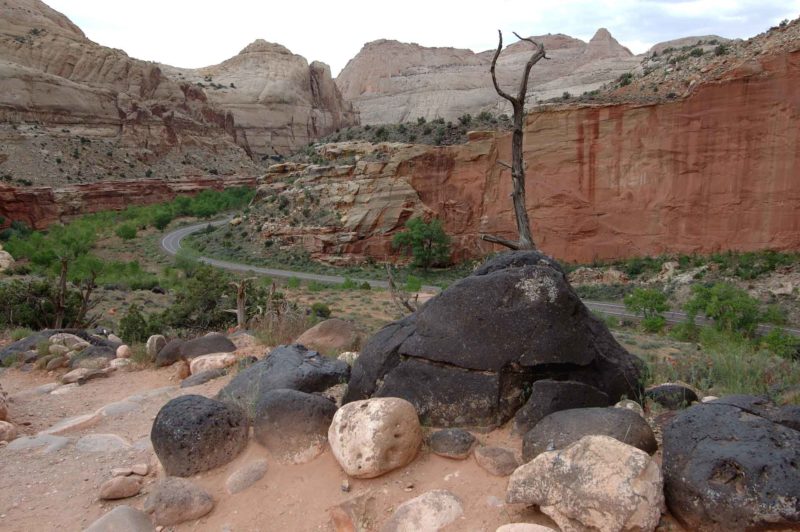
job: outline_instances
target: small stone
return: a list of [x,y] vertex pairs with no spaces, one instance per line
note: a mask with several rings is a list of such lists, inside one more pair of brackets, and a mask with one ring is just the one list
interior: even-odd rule
[[210,494],[203,489],[187,479],[174,477],[167,477],[156,484],[144,502],[144,510],[153,516],[154,520],[157,525],[169,526],[197,519],[209,513],[214,508],[214,501]]
[[477,439],[469,432],[463,429],[457,428],[451,428],[435,431],[428,439],[428,444],[433,452],[438,455],[449,458],[462,460],[468,458]]
[[677,410],[685,408],[695,402],[700,401],[696,392],[689,387],[679,383],[666,383],[649,388],[645,392],[645,396],[650,400],[670,410]]
[[[60,355],[55,357],[48,361],[45,368],[48,372],[65,366],[68,361],[67,356]],[[59,347],[57,346],[50,346],[53,347]]]
[[50,345],[48,350],[50,354],[55,355],[66,355],[70,350],[69,348],[63,345],[59,345],[55,344],[56,345]]
[[70,384],[75,383],[82,384],[95,378],[108,377],[109,372],[96,369],[83,368],[79,368],[71,371],[62,376],[61,381],[64,384]]
[[443,490],[433,490],[407,501],[400,505],[384,526],[381,532],[391,532],[434,531],[443,528],[457,519],[463,514],[463,508],[460,499],[449,491]]
[[519,465],[513,451],[509,449],[501,447],[479,447],[474,454],[477,463],[485,470],[493,475],[500,476],[509,476]]
[[552,528],[536,524],[524,523],[513,523],[511,524],[507,524],[497,528],[495,532],[559,532]]
[[17,430],[15,426],[11,423],[7,421],[0,421],[0,442],[10,442],[17,438]]
[[[43,431],[43,433],[55,435],[63,434],[67,432],[79,430],[91,427],[95,425],[100,421],[101,416],[98,412],[81,415],[65,419],[55,424],[49,428]],[[71,386],[77,387],[77,384],[64,386],[51,393],[56,394],[62,390]]]
[[701,399],[701,402],[705,404],[705,403],[709,403],[713,401],[717,400],[720,398],[718,396],[708,395],[710,396],[706,396]]
[[182,381],[191,375],[190,367],[188,362],[184,360],[179,360],[172,365],[174,375],[176,380]]
[[635,401],[628,399],[623,399],[614,405],[615,408],[625,409],[634,411],[640,415],[640,416],[645,417],[644,410],[640,404]]
[[141,489],[141,482],[138,477],[126,476],[116,476],[102,484],[100,488],[100,498],[104,500],[113,500],[131,497],[137,495]]
[[107,339],[111,341],[119,344],[123,343],[122,339],[120,338],[116,335],[112,333],[110,334],[108,334]]
[[235,494],[243,491],[257,482],[266,474],[268,467],[267,460],[261,459],[244,465],[229,476],[226,482],[226,489],[229,494]]
[[126,370],[131,368],[133,363],[129,358],[119,358],[109,361],[109,367],[119,370]]
[[131,470],[134,475],[144,476],[148,475],[149,471],[149,465],[145,463],[138,463],[131,466]]
[[123,467],[125,468],[114,468],[111,473],[113,478],[114,477],[128,476],[132,474],[133,474],[133,472],[131,468]]
[[55,396],[62,395],[70,393],[76,389],[80,386],[78,383],[69,383],[71,384],[66,384],[57,388],[53,390],[50,394]]
[[127,359],[131,357],[132,353],[131,348],[127,345],[123,344],[116,348],[116,358],[121,359]]
[[97,520],[88,527],[84,532],[151,532],[155,530],[149,518],[145,513],[125,505],[121,505],[116,507]]
[[351,489],[350,481],[346,477],[341,483],[340,487],[342,492],[348,493]]

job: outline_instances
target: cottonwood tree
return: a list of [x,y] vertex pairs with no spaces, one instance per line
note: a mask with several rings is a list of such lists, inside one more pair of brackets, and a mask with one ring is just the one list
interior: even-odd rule
[[522,38],[515,32],[517,38],[531,43],[535,48],[524,69],[524,73],[519,85],[517,96],[513,96],[505,92],[499,85],[496,75],[496,65],[503,48],[503,41],[502,32],[498,29],[499,41],[497,49],[493,57],[490,70],[494,87],[498,94],[511,103],[513,111],[512,158],[511,164],[498,160],[499,164],[511,170],[513,188],[512,197],[518,234],[518,240],[514,241],[493,235],[481,235],[482,240],[499,244],[515,250],[527,250],[536,249],[535,243],[532,236],[525,198],[525,168],[522,151],[523,143],[523,125],[525,114],[525,100],[530,72],[533,66],[542,59],[547,59],[543,43],[537,43],[529,38]]

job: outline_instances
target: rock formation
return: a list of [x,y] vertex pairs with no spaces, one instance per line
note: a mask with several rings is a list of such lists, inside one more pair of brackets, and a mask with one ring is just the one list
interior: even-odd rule
[[258,39],[244,48],[238,55],[217,65],[194,70],[163,67],[170,77],[188,81],[196,86],[202,86],[210,101],[233,116],[238,142],[250,153],[260,156],[279,154],[286,155],[313,140],[340,128],[358,124],[358,118],[351,105],[344,101],[332,78],[328,65],[318,62],[308,63],[303,57],[293,54],[283,46]]
[[[726,72],[694,87],[688,97],[667,103],[569,106],[540,108],[527,116],[524,151],[528,167],[527,199],[535,238],[544,251],[562,260],[581,261],[674,253],[709,253],[729,249],[744,251],[765,249],[788,250],[800,248],[800,192],[795,170],[800,164],[797,123],[800,118],[800,92],[794,89],[800,82],[800,51],[789,49],[728,63]],[[324,166],[276,165],[265,175],[259,206],[247,221],[276,243],[299,243],[316,257],[336,261],[392,256],[391,237],[412,215],[439,217],[453,240],[455,259],[482,256],[493,248],[478,239],[484,232],[513,238],[515,229],[508,171],[496,162],[509,159],[511,138],[509,134],[475,133],[468,144],[444,147],[390,144],[346,143],[319,147],[319,153],[331,163]],[[312,216],[303,218],[305,207]],[[284,213],[277,208],[285,202]]]
[[457,282],[429,301],[418,311],[383,328],[369,340],[353,366],[344,403],[372,397],[400,397],[414,405],[423,423],[435,426],[493,428],[506,422],[527,401],[531,385],[538,380],[552,378],[574,380],[598,389],[614,400],[641,395],[641,362],[618,344],[603,323],[591,315],[567,281],[559,265],[539,252],[507,252],[490,260],[469,276]]
[[257,175],[259,166],[250,158],[289,151],[337,128],[357,123],[357,117],[339,95],[326,65],[307,62],[280,46],[257,41],[221,65],[193,71],[133,59],[120,50],[103,47],[89,40],[77,26],[39,0],[8,0],[3,4],[0,27],[0,176],[11,182],[41,184],[114,178],[175,177],[191,175]]
[[[476,54],[469,50],[450,48],[430,48],[388,40],[379,40],[366,44],[335,79],[345,98],[355,103],[364,124],[391,123],[414,120],[421,116],[429,119],[437,117],[453,120],[463,114],[483,111],[508,112],[493,89],[489,69],[493,50]],[[560,97],[565,91],[576,95],[595,89],[638,66],[640,59],[618,43],[606,29],[600,28],[589,43],[561,34],[532,37],[544,43],[551,60],[537,66],[531,78],[529,96],[538,100]],[[530,55],[529,44],[520,42],[511,45],[498,62],[498,74],[501,85],[507,88],[518,83],[517,78]]]

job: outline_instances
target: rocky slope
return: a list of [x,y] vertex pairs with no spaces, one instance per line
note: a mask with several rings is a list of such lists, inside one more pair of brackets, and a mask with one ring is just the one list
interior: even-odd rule
[[[197,74],[227,81],[226,89],[195,82],[195,73],[129,58],[123,51],[104,47],[88,40],[78,27],[39,0],[3,0],[0,4],[0,175],[5,181],[23,185],[91,181],[108,178],[177,177],[214,174],[255,176],[260,170],[251,158],[297,147],[344,124],[357,120],[335,89],[326,66],[314,62],[311,66],[278,45],[256,42],[233,59]],[[239,84],[242,89],[233,89],[229,83]]]
[[[542,107],[527,117],[524,154],[528,164],[528,204],[535,236],[542,249],[560,259],[578,261],[661,254],[666,252],[707,253],[721,250],[800,249],[800,190],[796,176],[800,158],[797,124],[800,114],[800,39],[790,40],[782,33],[770,38],[783,44],[773,47],[762,41],[763,53],[729,57],[726,69],[695,84],[685,98],[663,103]],[[262,205],[248,220],[267,238],[284,244],[299,243],[317,257],[339,261],[391,255],[390,237],[411,215],[439,216],[454,239],[455,258],[476,257],[493,249],[478,237],[485,232],[511,237],[514,233],[508,170],[495,163],[510,156],[510,135],[477,132],[466,145],[439,147],[399,144],[346,143],[319,147],[320,155],[333,163],[324,166],[280,165],[271,168],[262,187]]]
[[[380,40],[366,44],[337,77],[336,82],[346,99],[355,103],[364,124],[391,123],[413,120],[420,116],[429,119],[439,117],[452,120],[465,113],[476,114],[481,111],[506,112],[506,107],[494,91],[489,72],[493,50],[475,54],[469,50],[449,48],[430,48],[394,41]],[[596,89],[636,67],[641,59],[619,44],[606,29],[599,29],[589,43],[561,34],[538,36],[533,39],[543,42],[551,60],[540,62],[531,78],[528,95],[533,99],[542,100],[562,96],[564,92],[578,94]],[[498,60],[498,75],[501,85],[509,89],[517,85],[520,72],[530,56],[530,44],[518,41],[507,48]]]

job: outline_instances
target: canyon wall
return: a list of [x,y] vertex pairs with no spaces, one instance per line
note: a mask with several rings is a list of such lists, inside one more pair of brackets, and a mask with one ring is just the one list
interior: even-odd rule
[[[511,113],[507,102],[498,97],[492,85],[490,66],[494,50],[477,53],[465,49],[424,47],[413,43],[403,43],[391,40],[379,40],[366,44],[335,79],[345,98],[354,103],[364,124],[396,123],[415,120],[419,117],[453,120],[466,113],[476,114],[482,111]],[[549,60],[539,62],[530,77],[528,96],[529,102],[563,96],[565,92],[577,95],[594,90],[637,67],[642,58],[634,55],[614,39],[606,29],[600,28],[588,43],[562,34],[549,34],[532,38],[544,44]],[[504,89],[516,95],[521,74],[532,53],[532,44],[517,40],[513,35],[506,35],[508,45],[498,60],[497,73],[498,81]]]
[[[732,68],[722,79],[697,85],[688,98],[660,104],[565,107],[536,110],[527,117],[524,153],[527,166],[527,197],[536,243],[546,252],[566,261],[586,261],[668,253],[708,253],[723,250],[800,250],[800,53],[800,49],[785,53],[755,56]],[[479,235],[489,233],[514,238],[510,172],[496,162],[510,158],[510,135],[476,132],[467,145],[443,147],[358,143],[322,146],[319,153],[335,163],[329,166],[277,165],[268,173],[261,188],[262,206],[286,203],[270,196],[283,196],[290,201],[285,216],[272,207],[252,212],[250,222],[268,238],[302,244],[318,258],[340,261],[392,256],[391,238],[411,215],[438,216],[453,237],[455,259],[476,257],[498,248],[480,240]],[[329,209],[338,213],[338,221],[316,226],[313,218],[297,223],[295,215],[309,205],[309,197],[315,210]],[[357,164],[335,165],[345,157],[358,159]]]
[[110,210],[122,210],[133,205],[146,205],[170,201],[178,195],[193,195],[208,189],[220,190],[233,187],[242,186],[254,187],[257,181],[252,177],[198,177],[191,179],[173,180],[157,179],[114,181],[56,187],[13,187],[0,184],[0,216],[6,220],[0,226],[5,227],[12,221],[20,221],[36,229],[43,229],[55,223],[64,222],[81,215]]

